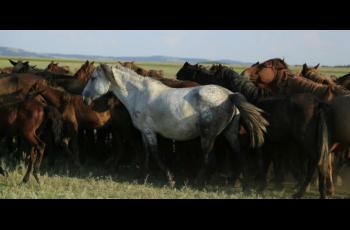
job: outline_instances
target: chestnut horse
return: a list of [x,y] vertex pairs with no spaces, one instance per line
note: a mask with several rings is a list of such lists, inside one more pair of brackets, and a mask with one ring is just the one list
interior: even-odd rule
[[28,166],[26,174],[23,178],[22,182],[25,183],[29,181],[30,174],[33,172],[33,175],[39,185],[40,183],[39,176],[38,175],[40,166],[44,152],[45,148],[45,144],[39,137],[37,131],[44,121],[45,117],[45,113],[43,105],[36,100],[32,99],[27,99],[25,100],[8,106],[4,106],[0,107],[0,139],[2,139],[6,136],[20,136],[29,143],[30,149],[30,159],[31,161]]
[[250,79],[252,81],[260,87],[264,88],[268,88],[271,89],[270,87],[272,83],[276,81],[281,79],[280,76],[286,76],[285,72],[286,73],[291,74],[291,71],[290,71],[288,66],[284,60],[279,58],[275,58],[266,61],[262,63],[257,62],[250,67],[245,69],[241,74],[243,76]]
[[56,77],[52,77],[50,81],[52,83],[63,88],[70,93],[80,95],[90,77],[92,73],[95,69],[94,62],[92,62],[86,61],[74,75],[73,77],[66,78]]

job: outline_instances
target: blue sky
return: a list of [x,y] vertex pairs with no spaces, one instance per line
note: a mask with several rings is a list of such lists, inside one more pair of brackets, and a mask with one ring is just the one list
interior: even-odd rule
[[124,30],[115,31],[71,30],[67,31],[61,30],[43,30],[39,31],[31,30],[0,30],[0,46],[5,46],[24,49],[36,52],[49,52],[69,54],[85,54],[115,56],[144,56],[159,55],[216,59],[229,59],[250,62],[260,61],[274,57],[284,57],[289,64],[301,64],[305,62],[312,64],[337,65],[350,64],[350,31],[338,31],[334,30],[328,31],[300,30],[275,31],[261,30],[256,31],[248,30],[221,31],[183,30],[174,30],[170,31],[164,30]]

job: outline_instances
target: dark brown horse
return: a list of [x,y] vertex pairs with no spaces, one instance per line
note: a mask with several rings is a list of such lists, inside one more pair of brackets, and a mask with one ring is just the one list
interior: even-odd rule
[[9,59],[9,62],[13,65],[11,73],[29,73],[37,71],[36,66],[31,66],[28,61],[24,62],[20,60],[16,62],[12,60]]
[[[323,85],[304,78],[292,76],[291,78],[288,72],[277,72],[273,74],[274,81],[267,83],[265,81],[265,87],[272,89],[273,93],[289,96],[299,93],[311,93],[319,99],[329,104],[330,106],[330,110],[327,114],[329,123],[328,126],[331,127],[332,144],[329,150],[338,155],[338,149],[347,149],[350,145],[350,139],[347,138],[350,133],[350,127],[345,124],[348,124],[341,119],[350,115],[350,111],[348,111],[348,104],[350,104],[350,91],[339,85]],[[261,72],[257,71],[253,74],[255,78],[259,78]],[[332,169],[329,169],[329,173],[332,174]],[[329,191],[334,190],[333,188],[328,188]],[[260,71],[264,69],[266,67],[261,67]],[[327,160],[331,163],[331,157]],[[328,174],[327,178],[332,178]],[[327,164],[331,166],[333,164],[329,163]]]
[[305,63],[302,68],[302,70],[299,76],[304,77],[315,82],[327,85],[335,85],[336,83],[334,79],[329,76],[324,75],[320,73],[319,74],[318,67],[319,69],[319,64],[313,67],[308,67],[306,63]]
[[349,90],[350,90],[350,73],[349,73],[345,75],[338,78],[337,77],[336,83],[340,85]]
[[68,74],[70,73],[69,68],[68,66],[59,66],[58,63],[54,63],[54,61],[50,61],[52,62],[46,67],[45,71],[46,71],[59,74]]
[[[291,146],[305,146],[296,150],[298,156],[310,162],[306,172],[303,168],[300,161],[296,162],[299,169],[298,175],[296,175],[300,185],[299,191],[294,195],[297,197],[301,196],[305,192],[305,188],[310,182],[309,177],[317,166],[318,161],[325,150],[322,150],[320,146],[325,149],[328,142],[320,143],[316,142],[322,138],[320,135],[328,131],[327,129],[319,130],[319,126],[325,127],[325,121],[318,118],[320,111],[325,112],[320,103],[313,95],[308,94],[292,95],[289,99],[288,97],[270,98],[271,92],[256,86],[251,82],[229,68],[225,67],[218,68],[214,73],[198,66],[185,63],[177,74],[178,79],[192,80],[204,84],[217,84],[236,92],[240,92],[253,102],[268,112],[266,115],[271,124],[268,129],[267,138],[268,142],[264,146],[263,156],[264,162],[262,171],[264,176],[260,177],[260,184],[266,180],[267,169],[271,162],[273,162],[277,183],[283,182],[283,172],[285,163],[295,159],[294,154],[284,154],[280,151],[287,150]],[[320,193],[323,198],[325,194],[324,183],[320,184]],[[320,176],[324,182],[325,172],[319,168]],[[304,180],[299,174],[303,172],[309,176]],[[288,167],[292,170],[295,165]]]
[[145,76],[153,77],[154,78],[160,77],[160,78],[164,77],[164,72],[161,70],[147,70],[140,67],[135,64],[133,60],[132,62],[119,62],[121,65],[127,68],[129,68],[133,70],[140,75]]

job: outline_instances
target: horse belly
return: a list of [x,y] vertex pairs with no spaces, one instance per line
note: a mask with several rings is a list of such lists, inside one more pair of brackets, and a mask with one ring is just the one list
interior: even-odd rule
[[165,106],[160,106],[160,102],[154,104],[154,108],[159,111],[152,117],[154,130],[161,135],[168,138],[180,141],[183,140],[183,141],[193,139],[199,136],[199,129],[197,123],[198,119],[198,115],[193,107],[190,103],[185,100],[179,100],[177,97],[174,101],[171,97],[169,100],[163,102]]

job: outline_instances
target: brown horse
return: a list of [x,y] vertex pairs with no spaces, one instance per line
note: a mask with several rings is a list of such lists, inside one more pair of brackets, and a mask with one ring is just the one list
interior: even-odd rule
[[79,152],[78,147],[78,135],[79,129],[96,129],[100,128],[104,126],[110,121],[111,117],[111,111],[108,109],[104,111],[100,112],[96,112],[90,107],[85,105],[82,100],[82,97],[78,95],[73,95],[66,92],[57,88],[52,87],[47,85],[46,81],[41,80],[35,83],[30,90],[29,94],[38,94],[42,95],[47,102],[51,105],[57,108],[62,114],[64,119],[73,127],[72,132],[74,132],[70,134],[72,146],[72,150],[77,164]]
[[68,66],[58,66],[58,63],[54,63],[54,61],[50,61],[52,62],[47,66],[45,70],[49,72],[60,74],[68,74],[70,73],[69,68]]
[[36,81],[43,79],[42,77],[29,73],[23,73],[19,74],[9,74],[1,78],[0,79],[0,95],[4,95],[13,93],[21,89],[22,89],[24,94],[26,95],[28,91]]
[[147,76],[155,78],[160,77],[160,78],[164,77],[164,72],[161,70],[147,70],[140,67],[135,64],[133,60],[132,62],[123,62],[125,63],[119,62],[123,67],[129,68],[133,70],[140,75],[145,76]]
[[6,68],[1,68],[0,70],[0,74],[8,74],[12,73],[13,67],[4,67]]
[[54,77],[50,78],[50,82],[54,84],[63,88],[70,93],[80,95],[82,92],[93,71],[95,70],[94,62],[92,62],[86,61],[74,75],[73,77],[66,77],[62,78],[58,77]]
[[278,79],[280,80],[282,76],[286,76],[285,72],[286,73],[291,74],[291,71],[290,71],[288,66],[283,59],[278,58],[274,58],[266,61],[262,63],[257,62],[250,67],[245,69],[241,74],[243,76],[250,79],[252,81],[257,85],[260,87],[265,88],[272,89],[268,87],[274,82]]
[[327,85],[332,85],[336,84],[335,80],[329,76],[324,75],[319,73],[318,68],[320,64],[317,65],[313,67],[308,67],[306,63],[303,66],[301,73],[300,72],[299,76],[304,77],[315,82]]
[[27,171],[22,181],[24,183],[28,182],[30,175],[32,172],[38,184],[40,184],[39,176],[38,175],[40,166],[43,156],[45,148],[45,144],[39,137],[37,132],[39,128],[42,124],[44,120],[44,109],[43,105],[36,100],[32,99],[26,99],[24,101],[7,106],[0,107],[0,139],[2,139],[6,136],[20,136],[29,143],[30,149],[30,159],[31,161],[28,166]]

